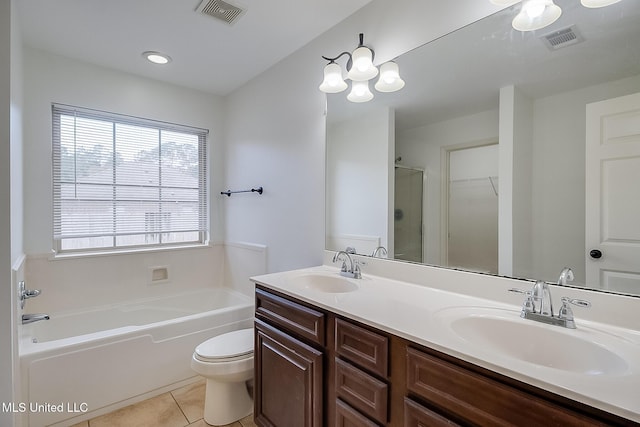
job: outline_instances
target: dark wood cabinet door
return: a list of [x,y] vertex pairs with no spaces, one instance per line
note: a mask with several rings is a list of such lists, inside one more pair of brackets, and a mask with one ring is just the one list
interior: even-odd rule
[[456,427],[458,424],[424,407],[408,398],[404,398],[404,427]]
[[348,405],[337,398],[336,405],[336,420],[335,427],[380,427],[378,424],[370,420]]
[[255,376],[254,405],[255,421],[258,426],[265,427],[322,427],[323,419],[323,353],[299,341],[259,320],[256,320],[255,329],[256,338],[255,347]]

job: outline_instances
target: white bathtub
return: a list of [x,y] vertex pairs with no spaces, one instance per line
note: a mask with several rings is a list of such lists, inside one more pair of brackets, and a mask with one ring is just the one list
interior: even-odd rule
[[165,391],[171,386],[186,382],[195,375],[190,366],[191,355],[198,344],[209,338],[229,331],[253,326],[253,299],[226,288],[210,288],[172,296],[65,313],[48,313],[52,319],[21,326],[20,357],[22,373],[22,406],[17,405],[16,410],[23,412],[27,426],[70,425],[125,405],[137,399]]

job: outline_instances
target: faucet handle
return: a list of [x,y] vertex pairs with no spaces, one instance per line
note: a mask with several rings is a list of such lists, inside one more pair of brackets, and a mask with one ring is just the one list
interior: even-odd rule
[[527,291],[520,289],[516,288],[512,288],[507,291],[516,293],[525,294],[526,298],[522,306],[521,314],[520,316],[524,318],[526,315],[526,313],[535,313],[535,304],[533,296],[531,291]]
[[560,309],[558,314],[558,318],[564,320],[567,328],[576,329],[573,312],[569,304],[571,304],[582,307],[587,308],[591,306],[591,304],[589,301],[577,299],[571,299],[567,297],[561,297],[562,306]]
[[566,297],[562,297],[561,300],[563,304],[563,305],[572,304],[580,307],[587,308],[591,307],[592,304],[589,301],[585,300],[577,299],[573,299]]

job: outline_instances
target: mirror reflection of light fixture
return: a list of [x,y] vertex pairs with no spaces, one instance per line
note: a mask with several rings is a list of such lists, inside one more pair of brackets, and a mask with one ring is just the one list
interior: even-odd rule
[[159,52],[153,51],[146,51],[142,53],[142,56],[149,61],[155,64],[158,64],[163,65],[168,63],[171,62],[171,58],[167,55]]
[[608,6],[618,2],[622,0],[581,0],[581,4],[586,7],[589,8],[596,8]]
[[512,24],[513,28],[520,31],[532,31],[546,27],[556,21],[560,16],[562,12],[561,8],[554,4],[553,0],[523,0],[520,13],[513,19]]
[[[553,23],[561,16],[562,12],[561,8],[554,3],[553,0],[488,0],[493,4],[500,6],[508,7],[522,1],[521,9],[517,16],[513,19],[512,24],[513,28],[520,31],[532,31],[543,28]],[[583,6],[589,8],[597,8],[609,6],[622,0],[580,0]]]
[[[359,46],[352,53],[344,52],[333,58],[322,56],[322,58],[330,62],[324,67],[324,78],[318,89],[326,93],[338,93],[347,89],[348,85],[344,80],[342,69],[336,62],[343,56],[348,56],[346,67],[348,79],[352,80],[352,90],[346,98],[353,102],[366,102],[373,99],[374,95],[369,88],[369,81],[379,75],[379,70],[373,63],[375,54],[372,49],[364,45],[364,34],[359,33]],[[400,78],[398,65],[392,61],[380,65],[380,78],[374,87],[380,92],[393,92],[401,89],[405,85],[404,81]]]
[[380,76],[378,81],[374,86],[377,91],[382,92],[394,92],[404,87],[405,83],[399,76],[399,68],[396,62],[390,61],[381,65],[380,70]]
[[500,6],[510,6],[514,4],[519,2],[521,0],[490,0],[491,3]]

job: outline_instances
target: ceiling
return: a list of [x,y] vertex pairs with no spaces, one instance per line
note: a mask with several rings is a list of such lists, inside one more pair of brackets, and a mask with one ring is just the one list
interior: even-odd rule
[[[201,0],[19,0],[18,5],[19,23],[25,45],[74,59],[222,96],[227,95],[335,25],[371,1],[365,0],[225,0],[247,11],[231,25],[195,11]],[[149,50],[162,52],[172,57],[172,62],[162,66],[151,64],[140,55]]]

